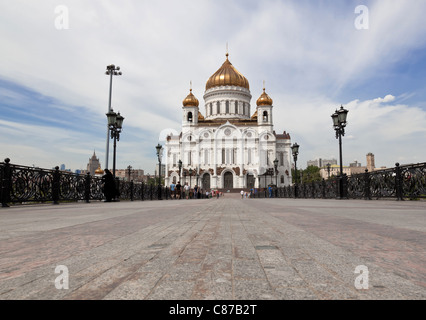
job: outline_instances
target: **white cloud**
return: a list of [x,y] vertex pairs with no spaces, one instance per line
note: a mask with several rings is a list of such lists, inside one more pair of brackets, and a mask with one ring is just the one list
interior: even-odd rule
[[383,98],[377,98],[372,101],[375,102],[379,102],[379,103],[383,102],[387,103],[385,102],[391,102],[395,100],[395,97],[391,95],[387,95]]

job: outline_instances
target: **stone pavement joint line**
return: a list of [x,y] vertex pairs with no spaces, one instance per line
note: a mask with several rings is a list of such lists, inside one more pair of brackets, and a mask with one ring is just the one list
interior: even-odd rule
[[[227,195],[221,199],[74,204],[62,204],[58,206],[17,206],[0,210],[0,300],[23,299],[134,299],[159,300],[164,299],[191,300],[214,299],[223,300],[308,299],[426,299],[426,202],[416,202],[292,199],[243,199]],[[354,272],[357,266],[366,266],[368,270],[368,289],[356,289],[355,280],[362,275]],[[68,269],[69,289],[57,289],[58,277],[64,274],[55,273],[56,266],[64,266]]]

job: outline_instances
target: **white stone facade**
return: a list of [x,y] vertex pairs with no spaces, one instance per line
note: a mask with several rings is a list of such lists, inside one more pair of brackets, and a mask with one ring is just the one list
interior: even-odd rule
[[[198,100],[190,93],[191,99],[195,99],[195,103],[186,103],[182,108],[182,130],[179,136],[170,134],[165,144],[163,157],[166,167],[165,186],[178,181],[183,185],[187,182],[193,188],[196,184],[204,190],[217,189],[227,190],[236,188],[240,189],[261,188],[277,183],[278,187],[291,185],[291,141],[288,133],[276,134],[273,128],[273,108],[271,99],[271,105],[258,104],[255,111],[251,110],[251,94],[248,88],[231,85],[222,85],[206,89],[204,96],[204,118],[199,111]],[[277,171],[275,175],[274,164],[274,159],[278,160]],[[183,161],[179,177],[179,160]],[[191,168],[192,176],[188,176]]]

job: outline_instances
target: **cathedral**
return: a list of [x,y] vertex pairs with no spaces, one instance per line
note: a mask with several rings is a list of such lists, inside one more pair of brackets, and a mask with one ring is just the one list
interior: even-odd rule
[[280,187],[291,185],[291,142],[289,133],[277,134],[273,128],[273,101],[266,92],[265,87],[256,102],[256,109],[252,110],[250,102],[252,97],[248,80],[230,63],[227,52],[225,62],[207,81],[204,94],[204,117],[199,108],[199,101],[192,92],[192,88],[182,104],[182,129],[180,135],[168,134],[165,146],[165,186],[180,181],[183,186],[187,182],[192,188],[196,185],[205,190],[216,189],[228,190],[233,189],[240,189],[263,188],[273,185]]

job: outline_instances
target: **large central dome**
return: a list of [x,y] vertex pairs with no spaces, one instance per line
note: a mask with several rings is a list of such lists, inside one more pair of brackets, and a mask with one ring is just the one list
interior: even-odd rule
[[237,71],[228,59],[228,54],[226,54],[226,61],[222,65],[208,80],[206,84],[206,90],[214,87],[225,86],[236,86],[245,88],[249,90],[249,82],[241,73]]

